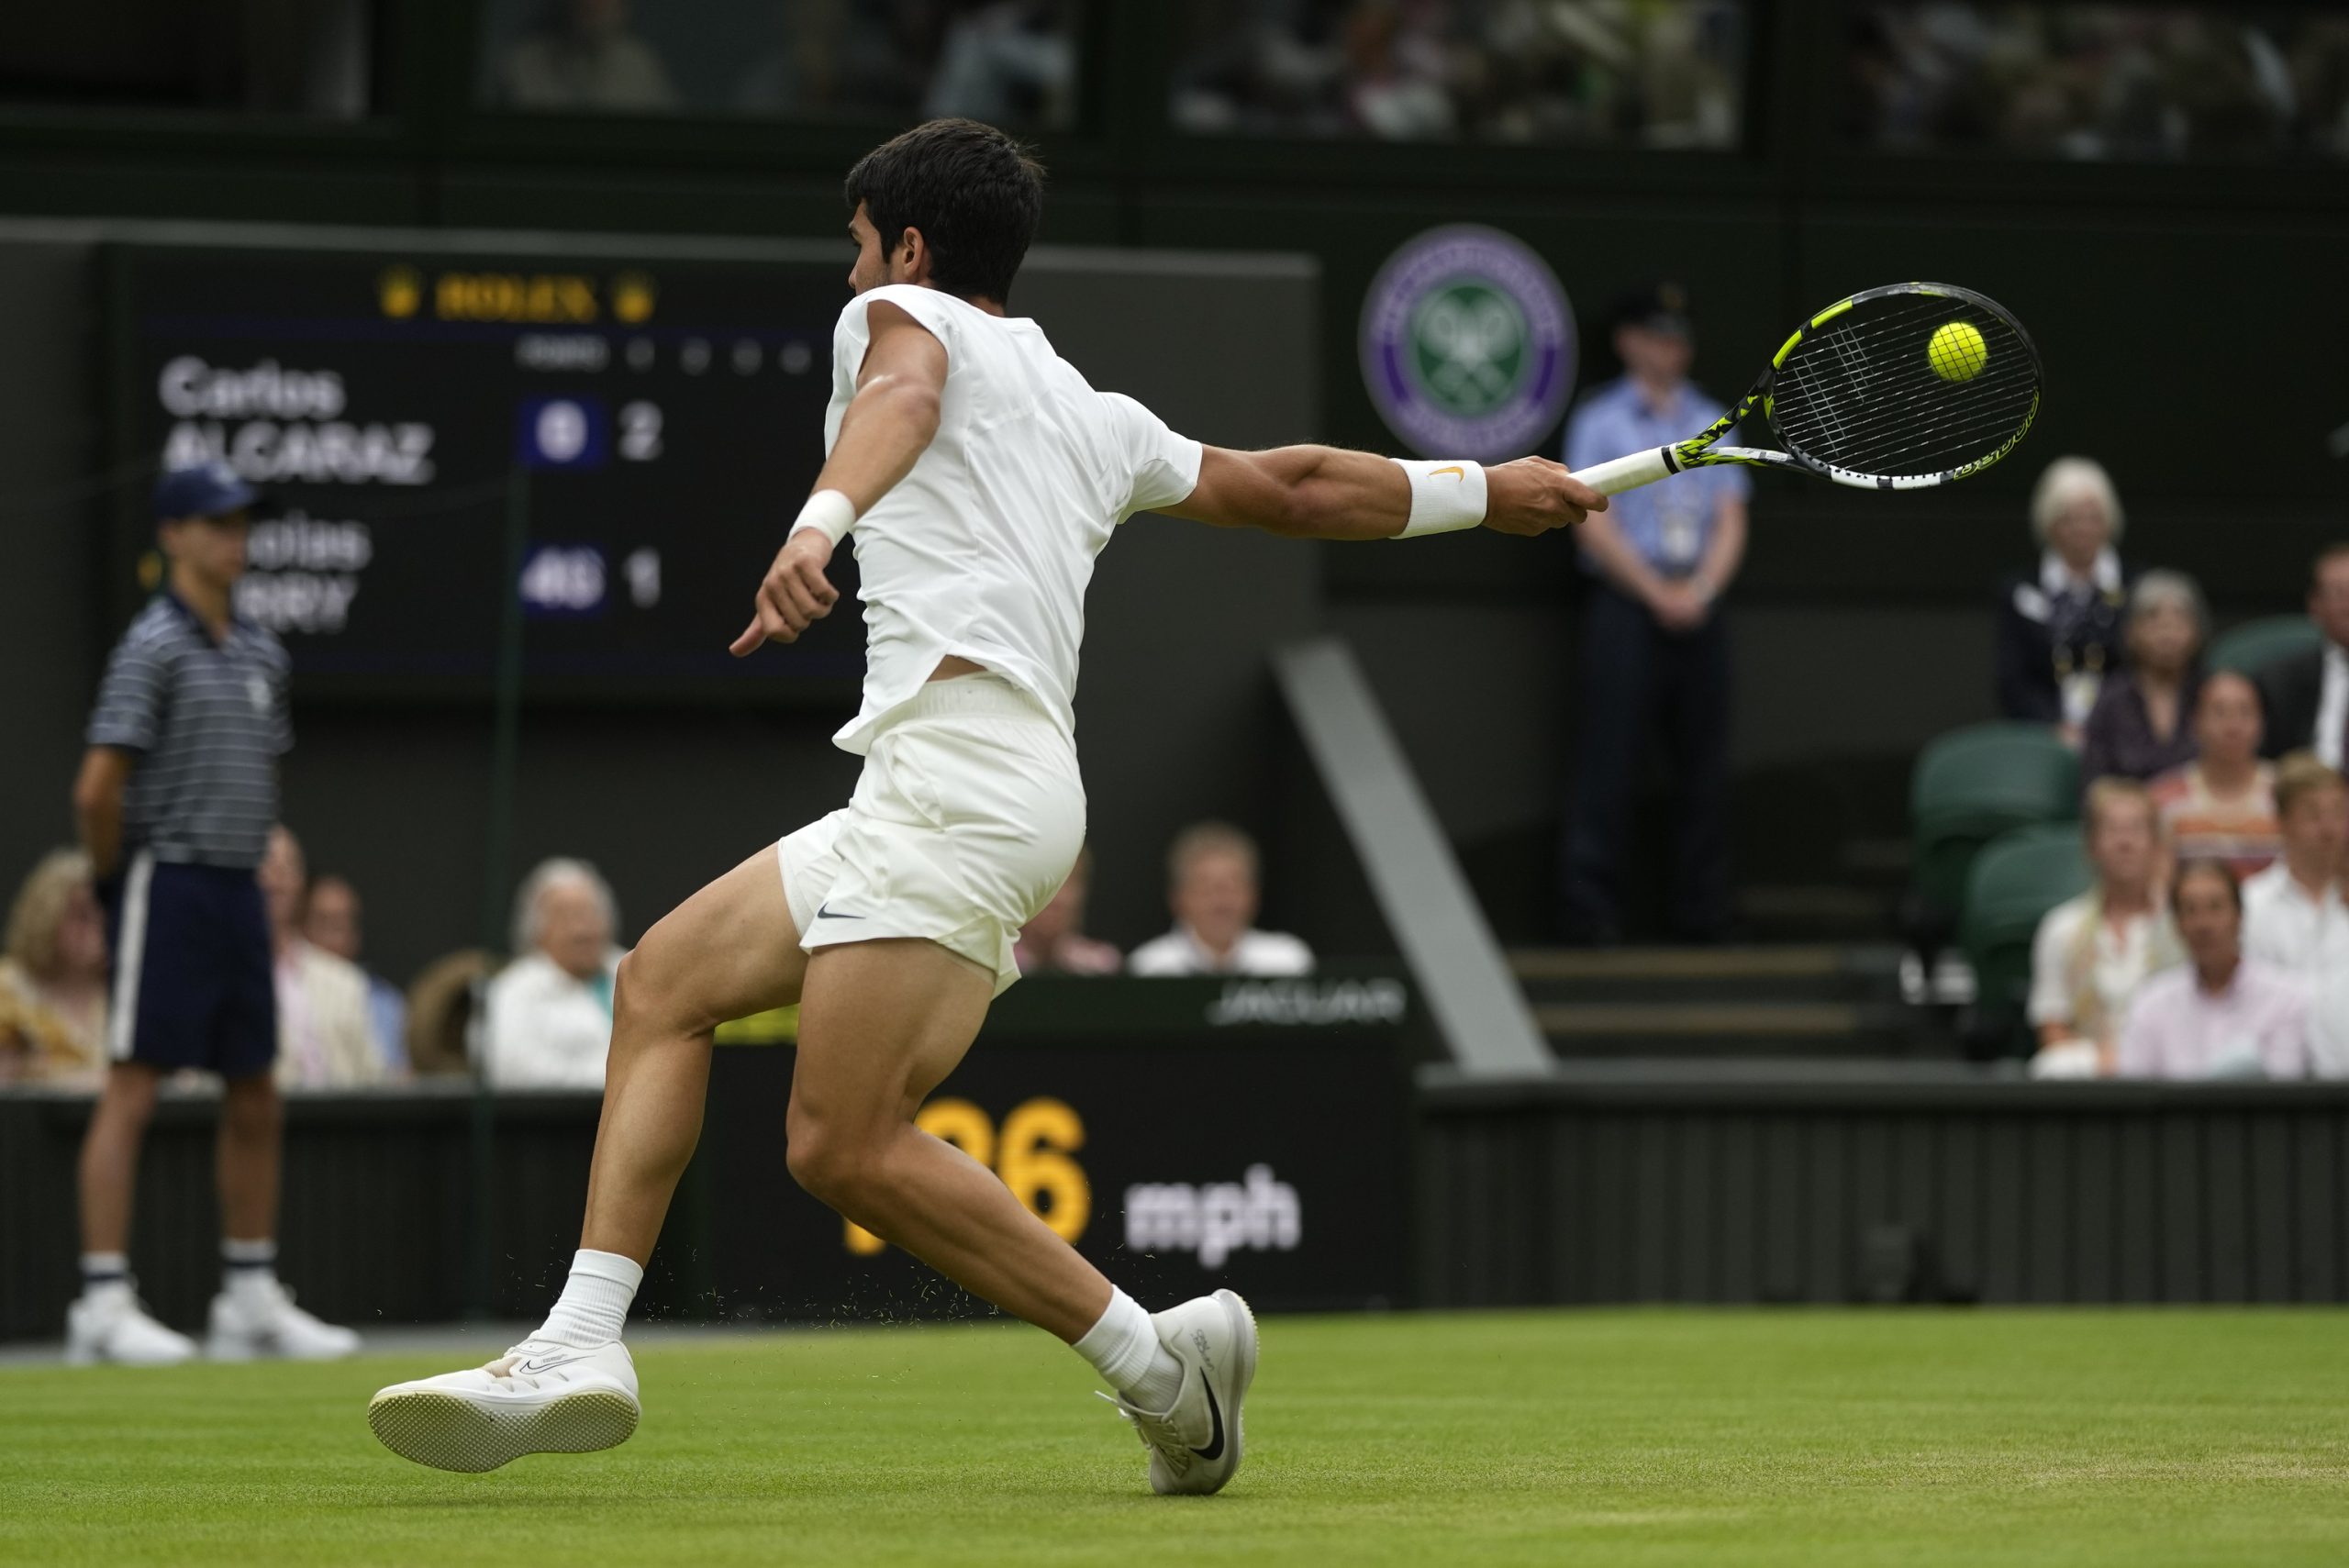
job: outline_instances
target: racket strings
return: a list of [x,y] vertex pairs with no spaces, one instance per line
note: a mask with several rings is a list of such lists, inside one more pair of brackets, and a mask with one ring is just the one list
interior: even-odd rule
[[[1864,438],[1879,440],[1888,433],[1914,438],[1928,430],[1944,429],[1959,422],[1970,422],[1978,417],[1978,408],[1951,408],[1943,395],[1931,389],[1904,391],[1871,399],[1866,413],[1848,416],[1841,398],[1810,404],[1810,410],[1835,428],[1831,433],[1841,439]],[[1982,398],[2012,394],[2026,401],[2037,379],[2026,370],[2005,374],[1998,384],[1983,389]],[[1783,398],[1778,406],[1783,415],[1789,405]]]
[[[1854,427],[1830,413],[1826,419],[1838,426],[1804,447],[1809,453],[1844,467],[1881,471],[1908,461],[1965,446],[1959,462],[1997,446],[2018,427],[2030,406],[2034,382],[2030,376],[2013,378],[2011,409],[1948,409],[1929,395],[1887,399],[1864,425]],[[1932,472],[1935,465],[1925,463],[1922,470]],[[1803,439],[1784,431],[1799,444]],[[1865,456],[1867,463],[1851,461]]]
[[2032,402],[2026,389],[2011,407],[1944,412],[1938,417],[1910,417],[1902,423],[1879,425],[1865,431],[1838,430],[1828,425],[1782,430],[1790,445],[1808,456],[1859,472],[1903,473],[1942,472],[1995,450],[2021,428]]
[[[1986,423],[1973,417],[1919,420],[1873,450],[1876,468],[1905,471],[1905,466],[1914,461],[1947,452],[1954,440],[1968,443],[1968,450],[1958,457],[1959,462],[1994,449],[2020,428],[2022,412],[2028,408],[2028,397],[2011,418]],[[1957,464],[1924,463],[1924,472]]]
[[2026,340],[2000,316],[1963,299],[1904,292],[1867,301],[1798,343],[1780,373],[1769,417],[1790,450],[1856,473],[1896,476],[1947,471],[1991,454],[2021,430],[2035,405],[2040,378],[2036,360]]

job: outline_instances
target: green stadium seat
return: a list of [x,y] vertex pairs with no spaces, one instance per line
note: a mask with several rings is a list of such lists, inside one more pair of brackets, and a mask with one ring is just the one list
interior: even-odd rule
[[2304,616],[2282,616],[2259,618],[2236,627],[2214,639],[2207,655],[2211,668],[2254,676],[2268,665],[2315,646],[2321,638],[2317,627]]
[[1969,727],[1936,738],[1921,751],[1911,780],[1911,819],[1918,895],[1926,907],[1944,918],[1956,919],[1965,908],[1970,872],[1984,846],[2006,832],[2040,824],[2075,821],[2078,814],[2080,787],[2077,757],[2048,726],[1998,721]]
[[2078,824],[2044,824],[2006,832],[1985,848],[1972,864],[1958,939],[1976,973],[1977,1008],[1993,1018],[2018,1019],[2029,992],[2032,941],[2042,918],[2050,909],[2088,889],[2092,877]]

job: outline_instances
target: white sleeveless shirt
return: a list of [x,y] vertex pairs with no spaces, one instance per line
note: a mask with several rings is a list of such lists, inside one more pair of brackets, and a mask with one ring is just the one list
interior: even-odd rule
[[1197,484],[1202,446],[1174,433],[1133,398],[1097,391],[1055,351],[1033,320],[996,317],[950,295],[917,284],[886,284],[856,296],[841,313],[834,336],[833,395],[826,417],[825,452],[832,452],[869,344],[868,307],[878,299],[898,306],[943,344],[949,362],[937,435],[906,477],[857,521],[852,535],[869,644],[861,712],[833,738],[841,748],[862,755],[888,715],[917,695],[941,659],[957,655],[990,670],[1033,696],[1071,737],[1085,594],[1096,556],[1126,517],[1183,501]]

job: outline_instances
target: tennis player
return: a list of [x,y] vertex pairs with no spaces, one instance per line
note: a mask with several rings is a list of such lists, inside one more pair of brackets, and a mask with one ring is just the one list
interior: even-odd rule
[[[1015,980],[1014,937],[1066,877],[1085,840],[1085,806],[1072,733],[1084,596],[1095,557],[1123,520],[1143,510],[1308,539],[1377,540],[1480,526],[1526,536],[1573,524],[1607,503],[1553,462],[1408,462],[1308,445],[1252,453],[1201,447],[1126,396],[1097,392],[1005,304],[1040,215],[1042,172],[1015,140],[969,120],[936,120],[867,154],[847,178],[854,295],[834,333],[834,389],[818,484],[761,584],[735,654],[796,637],[836,605],[826,566],[852,529],[869,639],[863,706],[835,740],[866,761],[851,804],[749,857],[656,924],[620,968],[607,1083],[581,1245],[566,1286],[542,1328],[487,1366],[384,1388],[370,1406],[370,1425],[395,1452],[440,1468],[485,1471],[528,1451],[586,1451],[623,1441],[639,1421],[638,1381],[621,1337],[625,1316],[701,1125],[715,1025],[796,1001],[801,1007],[794,1084],[785,1120],[791,1173],[823,1202],[986,1300],[1065,1340],[1100,1373],[1148,1450],[1157,1492],[1214,1493],[1241,1465],[1241,1407],[1258,1359],[1255,1323],[1240,1296],[1222,1290],[1152,1316],[1028,1211],[985,1167],[915,1126],[914,1113],[971,1046],[991,1001]],[[1212,1082],[1178,1094],[1206,1108],[1231,1086]]]

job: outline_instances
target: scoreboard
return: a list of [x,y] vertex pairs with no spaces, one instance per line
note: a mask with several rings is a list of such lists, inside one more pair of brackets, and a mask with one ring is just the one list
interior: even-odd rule
[[[273,497],[276,512],[254,525],[239,611],[279,634],[292,653],[297,692],[311,696],[451,697],[486,694],[496,675],[507,609],[519,604],[524,689],[536,696],[852,702],[863,645],[848,550],[833,568],[844,602],[799,642],[734,661],[725,648],[749,620],[753,591],[819,469],[833,323],[847,298],[845,246],[835,261],[120,246],[107,256],[111,440],[122,472],[221,459]],[[117,625],[153,585],[158,569],[144,484],[127,484],[117,509],[109,571]]]

